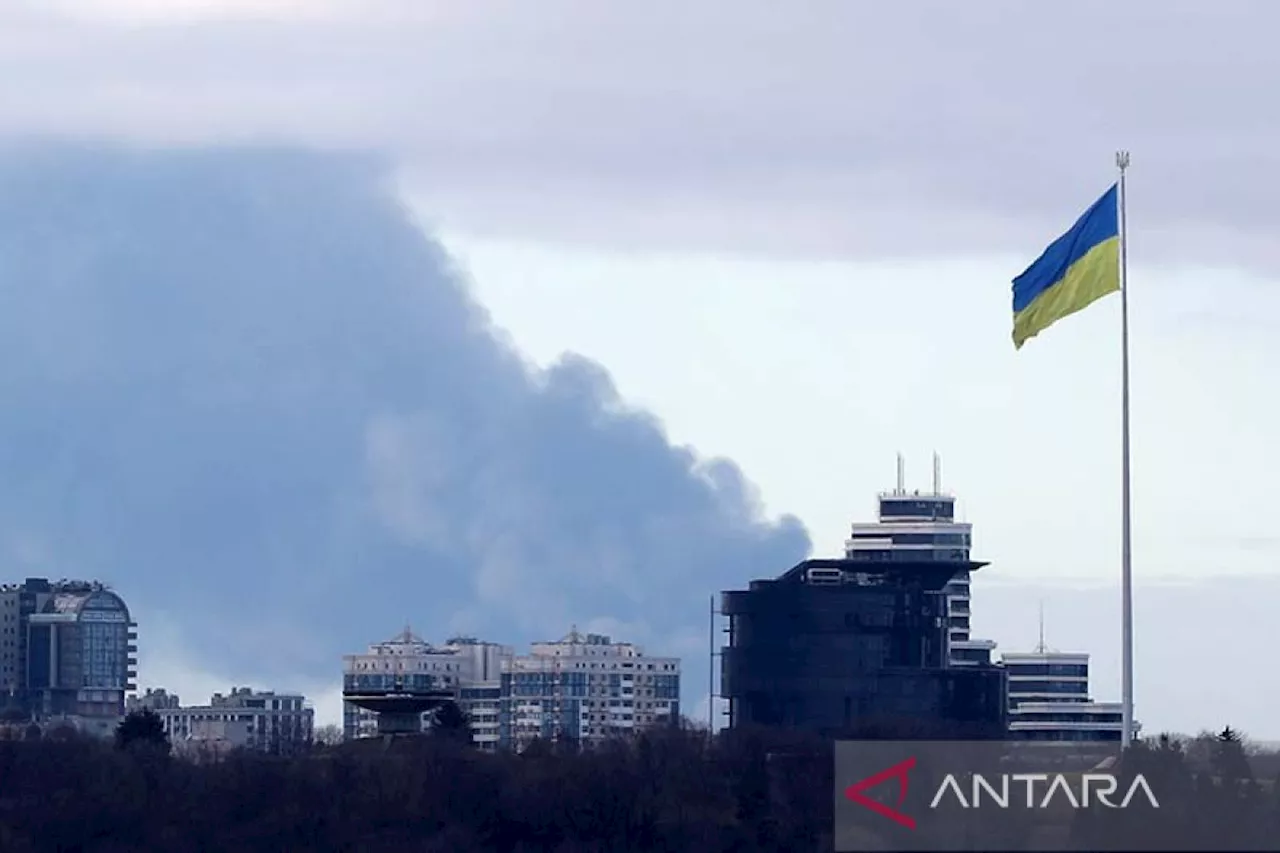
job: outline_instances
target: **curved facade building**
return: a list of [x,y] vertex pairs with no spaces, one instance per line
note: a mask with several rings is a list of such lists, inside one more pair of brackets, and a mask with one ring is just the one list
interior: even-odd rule
[[101,584],[67,581],[53,583],[33,578],[24,585],[32,610],[25,618],[25,704],[36,717],[73,717],[89,727],[110,728],[125,712],[125,694],[135,689],[136,663],[136,626],[123,599]]
[[729,646],[723,650],[721,695],[729,700],[730,726],[763,725],[803,729],[836,736],[869,724],[906,723],[933,730],[961,726],[970,731],[1003,732],[1008,714],[1004,671],[992,666],[948,666],[948,602],[943,590],[958,570],[974,571],[983,563],[895,560],[889,563],[847,558],[806,560],[776,579],[752,581],[748,590],[723,592],[721,612],[729,619]]

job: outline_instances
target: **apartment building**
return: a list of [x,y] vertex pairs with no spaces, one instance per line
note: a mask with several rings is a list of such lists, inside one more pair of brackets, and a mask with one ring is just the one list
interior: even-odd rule
[[[473,739],[481,748],[492,750],[498,746],[501,660],[513,655],[512,648],[467,637],[453,637],[441,646],[429,643],[407,627],[388,641],[371,644],[365,653],[343,656],[344,692],[389,690],[408,695],[416,693],[427,694],[443,690],[450,693],[471,722]],[[343,732],[346,740],[377,735],[377,714],[350,702],[344,702]],[[421,717],[422,727],[429,725],[432,712],[424,712]]]
[[[344,692],[391,691],[400,696],[451,694],[469,720],[473,740],[480,749],[523,748],[535,738],[592,744],[614,737],[630,736],[651,727],[679,722],[680,665],[678,659],[646,656],[634,643],[614,643],[608,636],[572,631],[558,641],[533,644],[528,655],[516,655],[511,647],[462,636],[452,638],[442,645],[430,644],[407,628],[391,640],[371,645],[366,653],[344,656]],[[374,737],[378,732],[376,714],[347,701],[344,708],[344,738]],[[432,712],[422,714],[422,726],[428,726]]]
[[535,739],[576,742],[587,747],[614,738],[631,737],[649,728],[678,724],[680,717],[680,661],[676,658],[646,656],[641,647],[631,643],[615,642],[607,635],[577,632],[576,627],[558,641],[534,643],[529,654],[503,660],[499,741],[503,746],[519,751]]

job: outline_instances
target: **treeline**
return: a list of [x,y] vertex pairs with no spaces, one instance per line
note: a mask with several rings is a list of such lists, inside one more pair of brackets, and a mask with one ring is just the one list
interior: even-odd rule
[[[123,723],[115,743],[79,739],[67,733],[0,742],[0,850],[4,853],[136,853],[140,851],[422,853],[697,853],[771,851],[794,853],[831,850],[834,786],[831,744],[798,735],[763,731],[724,732],[713,740],[700,731],[675,728],[587,751],[540,743],[519,754],[488,754],[472,749],[459,729],[446,727],[433,736],[317,747],[306,755],[270,756],[241,752],[205,764],[173,758],[153,715],[134,715]],[[1231,849],[1210,831],[1229,815],[1232,827],[1280,840],[1280,789],[1258,776],[1259,760],[1249,761],[1241,740],[1231,731],[1183,745],[1170,740],[1144,745],[1127,755],[1121,773],[1143,772],[1164,798],[1160,815],[1080,813],[1071,827],[1072,837],[1098,851],[1156,821],[1168,821],[1169,849]],[[883,727],[856,735],[889,738],[920,736]]]
[[708,740],[704,732],[675,728],[654,732],[631,743],[614,743],[588,751],[537,742],[520,754],[481,753],[448,729],[428,737],[361,741],[314,749],[309,755],[272,756],[240,751],[208,764],[172,757],[166,745],[134,720],[128,736],[113,744],[61,736],[47,739],[0,742],[0,850],[4,853],[137,853],[141,851],[272,853],[618,853],[829,850],[832,792],[830,761],[813,762],[817,775],[783,778],[768,771],[770,750],[812,752],[821,746],[807,740],[745,735]]
[[1104,850],[1109,849],[1187,851],[1250,851],[1280,850],[1280,754],[1248,749],[1240,734],[1228,727],[1215,736],[1205,734],[1186,742],[1164,736],[1137,744],[1126,752],[1120,768],[1120,791],[1126,791],[1139,774],[1158,797],[1158,809],[1145,797],[1136,797],[1127,809],[1107,808],[1098,804],[1076,813],[1072,828],[1072,839],[1080,849]]

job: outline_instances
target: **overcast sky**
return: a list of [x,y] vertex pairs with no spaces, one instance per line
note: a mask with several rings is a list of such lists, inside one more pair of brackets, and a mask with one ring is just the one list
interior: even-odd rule
[[[251,332],[273,340],[254,394],[274,395],[300,365],[342,379],[288,412],[216,413],[224,428],[192,439],[225,460],[264,435],[325,419],[320,438],[287,461],[321,493],[316,505],[288,498],[273,536],[212,510],[253,480],[229,468],[215,486],[173,465],[192,456],[176,446],[150,480],[114,465],[101,490],[201,489],[173,513],[212,512],[208,532],[280,595],[299,562],[379,560],[387,580],[416,565],[451,592],[423,609],[418,632],[438,636],[545,595],[517,642],[570,618],[616,624],[680,654],[696,654],[699,623],[654,622],[644,602],[661,590],[699,609],[710,592],[805,550],[796,515],[819,554],[837,551],[849,521],[868,519],[903,450],[912,486],[927,486],[928,453],[939,449],[992,580],[976,583],[975,625],[1010,649],[1034,643],[1036,602],[1047,597],[1052,639],[1096,655],[1095,695],[1118,699],[1117,618],[1105,585],[1118,574],[1118,307],[1113,297],[1045,334],[1015,356],[1009,341],[1009,280],[1113,180],[1113,149],[1129,147],[1133,278],[1135,566],[1139,584],[1138,715],[1150,729],[1232,725],[1273,739],[1280,685],[1248,664],[1280,639],[1263,607],[1280,596],[1280,538],[1263,509],[1280,469],[1275,399],[1280,151],[1280,114],[1270,108],[1280,69],[1271,44],[1280,12],[1271,2],[1013,3],[712,2],[677,3],[172,0],[29,0],[0,7],[0,73],[0,133],[26,145],[6,159],[3,203],[11,222],[44,223],[18,243],[26,279],[75,284],[32,303],[5,375],[11,389],[43,389],[48,421],[28,412],[9,451],[39,468],[40,453],[61,453],[64,479],[19,478],[5,501],[17,509],[7,526],[10,560],[38,566],[51,547],[150,565],[135,583],[180,554],[180,539],[143,548],[105,531],[157,523],[157,507],[66,508],[91,456],[153,445],[167,420],[136,415],[144,365],[183,364],[146,381],[224,383],[226,334]],[[327,649],[304,634],[341,619],[347,645],[382,639],[416,616],[401,600],[353,606],[338,593],[375,567],[331,567],[276,628],[313,693]],[[218,612],[203,624],[176,602],[129,590],[119,566],[121,590],[148,609],[176,652],[152,671],[251,679],[247,659],[208,653]],[[610,433],[581,486],[558,491],[551,473],[525,470],[617,408],[603,370],[653,432]],[[434,489],[510,490],[515,482],[552,522],[523,508],[466,509],[470,540],[444,537],[410,496]],[[25,445],[17,437],[63,417],[72,398],[96,419],[131,406],[111,442]],[[181,279],[239,297],[176,305],[157,289],[88,308],[81,294],[139,268],[152,283]],[[500,380],[521,406],[560,411],[539,438],[515,443],[499,403],[466,394],[474,368]],[[314,236],[348,234],[294,281],[253,302],[255,264],[282,271]],[[431,338],[406,288],[420,278],[447,317],[469,317],[482,341]],[[478,446],[504,448],[500,476],[440,458],[475,423],[500,424]],[[48,388],[48,371],[82,369],[108,351],[118,380],[87,403],[83,385]],[[31,153],[31,139],[142,145],[150,154]],[[387,541],[335,495],[360,481],[377,494]],[[205,220],[254,193],[285,194],[247,217],[252,235]],[[681,533],[708,550],[676,559],[663,535],[676,505],[696,508]],[[398,193],[429,242],[415,250],[378,192]],[[660,590],[624,580],[629,568],[668,563],[682,582]],[[679,447],[733,460],[712,486]],[[637,441],[666,475],[633,488]],[[72,221],[65,204],[91,191],[106,214]],[[568,387],[586,406],[566,415],[546,388]],[[322,502],[332,547],[305,541]],[[285,340],[241,313],[299,323]],[[68,237],[95,245],[71,268],[59,245]],[[203,206],[180,223],[166,218],[187,192]],[[341,149],[358,157],[297,159],[288,149]],[[196,257],[143,250],[162,233]],[[350,275],[381,255],[398,259],[369,280]],[[308,292],[329,293],[301,320],[291,307]],[[599,507],[605,487],[648,496]],[[137,335],[142,317],[167,318],[164,334]],[[509,523],[520,529],[497,545],[483,531]],[[468,419],[441,424],[422,414],[465,411]],[[269,442],[251,445],[261,465],[275,457]],[[278,146],[280,160],[233,149]],[[206,230],[240,246],[192,240]],[[116,249],[96,246],[108,221]],[[341,321],[364,310],[358,333]],[[165,187],[136,193],[151,174]]]

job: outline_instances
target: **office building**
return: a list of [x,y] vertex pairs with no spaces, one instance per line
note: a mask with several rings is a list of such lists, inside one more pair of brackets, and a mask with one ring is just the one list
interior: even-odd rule
[[[403,697],[417,695],[423,697],[427,711],[417,712],[419,730],[429,725],[432,714],[442,699],[457,702],[470,721],[473,739],[483,749],[496,749],[499,738],[498,718],[501,684],[501,661],[513,653],[509,647],[484,642],[468,637],[456,637],[439,646],[427,642],[407,628],[388,641],[371,644],[365,653],[344,656],[344,693],[365,696],[383,692]],[[351,701],[344,701],[344,738],[351,739],[378,735],[378,713]]]
[[215,693],[207,705],[182,707],[178,703],[178,697],[160,690],[139,698],[133,707],[148,707],[159,716],[176,752],[224,751],[239,748],[251,749],[274,754],[292,754],[303,751],[310,746],[314,732],[314,711],[303,695],[255,691],[247,687],[233,687],[228,695]]
[[956,571],[943,589],[947,607],[948,659],[954,665],[989,665],[996,645],[993,641],[971,638],[971,609],[970,570],[965,567],[969,560],[972,541],[972,524],[956,521],[956,497],[942,490],[940,458],[935,454],[933,458],[933,490],[928,493],[906,490],[904,460],[900,454],[897,459],[897,484],[893,491],[879,494],[877,502],[877,521],[870,523],[853,523],[846,544],[846,558],[852,560],[923,562],[938,561],[955,564]]
[[894,724],[949,731],[968,737],[987,737],[1004,731],[1008,711],[1003,669],[988,665],[950,666],[948,659],[947,600],[941,592],[956,570],[975,571],[982,563],[934,560],[868,559],[864,553],[855,558],[806,560],[775,579],[751,581],[749,589],[722,593],[722,612],[729,620],[729,645],[723,650],[721,695],[728,700],[730,727],[758,725],[801,729],[835,737],[866,726]]
[[535,739],[572,742],[589,747],[610,739],[630,737],[652,728],[677,724],[680,718],[680,662],[677,658],[647,656],[637,644],[612,641],[609,636],[574,630],[555,642],[533,643],[529,655],[512,657],[502,661],[500,739],[504,746],[519,751]]
[[109,734],[124,714],[126,695],[133,690],[136,673],[136,627],[122,598],[98,582],[28,578],[24,583],[0,586],[0,685],[3,703],[39,722],[65,721],[90,734]]
[[[1094,702],[1089,695],[1089,654],[1049,651],[1042,642],[1035,651],[1023,653],[1008,652],[1002,655],[1002,664],[1007,672],[1009,688],[1009,730],[1014,737],[1039,741],[1076,742],[1121,742],[1123,730],[1123,716],[1121,703]],[[1140,727],[1135,721],[1135,735]]]

